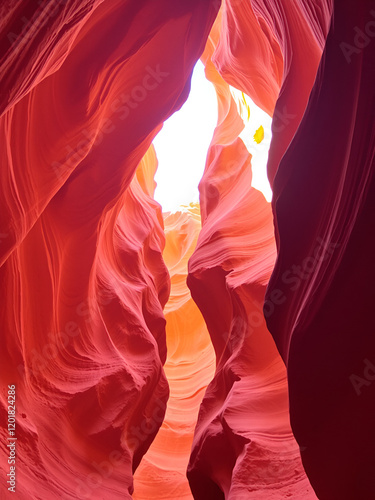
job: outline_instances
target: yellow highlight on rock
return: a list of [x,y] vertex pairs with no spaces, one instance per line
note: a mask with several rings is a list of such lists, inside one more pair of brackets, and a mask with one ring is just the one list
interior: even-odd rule
[[264,138],[264,130],[262,124],[256,131],[253,137],[255,142],[258,144],[260,144]]

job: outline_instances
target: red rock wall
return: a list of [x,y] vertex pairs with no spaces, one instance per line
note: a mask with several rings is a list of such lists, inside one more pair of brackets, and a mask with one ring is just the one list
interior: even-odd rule
[[[374,270],[374,96],[375,6],[373,0],[225,1],[217,17],[220,1],[89,1],[59,0],[43,2],[3,1],[0,7],[0,230],[1,440],[7,443],[7,386],[16,384],[17,499],[132,498],[134,473],[138,466],[134,498],[191,498],[183,473],[184,467],[195,499],[276,499],[373,500],[375,496],[374,470],[375,354],[372,313]],[[200,56],[218,95],[219,117],[200,186],[202,229],[198,238],[197,210],[164,218],[153,196],[157,161],[151,142],[161,125],[188,97],[191,70]],[[272,207],[251,185],[251,158],[238,135],[244,129],[228,84],[242,90],[273,117],[268,173],[274,192]],[[1,498],[7,498],[8,448],[0,451]],[[212,344],[184,283],[190,254],[188,284],[207,325]],[[197,343],[185,342],[188,329]],[[195,319],[186,326],[186,315]]]
[[193,297],[205,318],[216,354],[216,371],[204,397],[198,419],[187,476],[195,499],[225,499],[316,498],[302,467],[298,447],[291,432],[289,421],[286,370],[266,325],[262,310],[266,287],[275,262],[276,253],[271,206],[260,192],[251,187],[251,157],[243,143],[237,136],[243,127],[228,85],[216,71],[211,59],[222,22],[220,17],[216,22],[202,58],[206,65],[208,75],[215,85],[219,101],[218,125],[208,154],[205,172],[200,187],[203,224],[195,252],[189,262],[188,284]]
[[[1,148],[1,313],[2,441],[6,440],[6,385],[15,383],[17,395],[17,498],[130,498],[133,488],[132,473],[153,439],[162,420],[169,389],[162,366],[166,358],[165,321],[162,310],[169,295],[169,278],[162,256],[164,237],[161,207],[152,200],[152,184],[144,172],[131,180],[161,122],[177,109],[188,96],[190,73],[204,46],[217,9],[211,2],[192,2],[184,5],[168,2],[113,2],[50,2],[47,6],[20,2],[3,4],[2,30],[1,93],[3,115],[0,120]],[[158,411],[161,419],[143,441],[136,437],[133,428],[153,421],[154,411]],[[140,168],[155,169],[155,160],[151,151]],[[6,450],[1,451],[2,479],[8,469]],[[6,494],[6,481],[1,481],[2,496]],[[55,14],[45,12],[55,6]],[[22,31],[24,19],[30,21]]]
[[267,293],[268,300],[279,289],[286,299],[266,320],[288,368],[291,420],[294,433],[300,445],[305,469],[319,497],[323,499],[372,499],[375,495],[374,467],[375,357],[373,302],[374,267],[372,263],[375,241],[372,230],[374,219],[374,131],[373,120],[375,83],[374,56],[375,11],[373,2],[365,1],[355,2],[335,2],[333,21],[306,112],[292,143],[281,162],[275,179],[273,203],[279,237],[279,255]]

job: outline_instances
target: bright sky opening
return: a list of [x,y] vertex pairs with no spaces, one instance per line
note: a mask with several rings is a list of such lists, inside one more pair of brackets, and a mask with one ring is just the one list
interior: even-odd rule
[[[205,77],[203,64],[198,60],[193,72],[190,95],[183,106],[168,119],[154,141],[158,162],[158,168],[155,178],[157,185],[155,193],[155,198],[162,206],[163,211],[177,211],[184,205],[199,201],[198,185],[203,175],[207,153],[217,121],[217,99],[214,87]],[[266,175],[266,166],[271,135],[271,118],[253,103],[250,98],[234,88],[230,88],[237,103],[244,98],[250,109],[250,118],[247,122],[247,116],[242,116],[245,124],[245,129],[240,135],[252,156],[253,178],[252,186],[262,191],[269,202],[272,195]],[[254,140],[254,134],[261,124],[264,129],[264,139],[258,145]]]

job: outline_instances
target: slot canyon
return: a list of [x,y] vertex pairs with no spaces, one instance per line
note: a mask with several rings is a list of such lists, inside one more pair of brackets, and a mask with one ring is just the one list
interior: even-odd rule
[[[283,500],[375,500],[375,224],[375,0],[0,0],[0,159],[1,425],[0,498],[26,500]],[[164,124],[189,98],[193,69],[200,60],[217,100],[217,118],[199,184],[199,199],[175,211],[165,211],[155,199],[158,152],[152,143]],[[247,112],[252,113],[252,102],[272,118],[267,174],[272,191],[271,203],[252,183],[252,156],[242,138]],[[244,97],[240,104],[232,89]],[[262,131],[253,139],[262,142]]]

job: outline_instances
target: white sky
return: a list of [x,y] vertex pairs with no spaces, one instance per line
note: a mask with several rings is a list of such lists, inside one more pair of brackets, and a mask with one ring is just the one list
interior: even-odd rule
[[[203,174],[207,152],[217,121],[217,103],[216,94],[213,86],[205,77],[203,64],[198,60],[193,73],[190,96],[180,110],[176,112],[165,122],[163,127],[154,140],[154,144],[159,164],[155,179],[157,183],[155,198],[162,206],[163,211],[177,211],[180,206],[199,201],[198,184]],[[245,95],[246,101],[250,107],[250,120],[245,125],[245,129],[240,135],[249,151],[252,155],[253,179],[252,185],[263,192],[269,202],[272,195],[266,175],[266,166],[271,135],[271,118],[254,104],[249,97]],[[264,128],[265,136],[261,144],[256,144],[253,138],[254,133],[261,124]],[[232,92],[236,100],[241,98],[241,92],[233,88]]]

